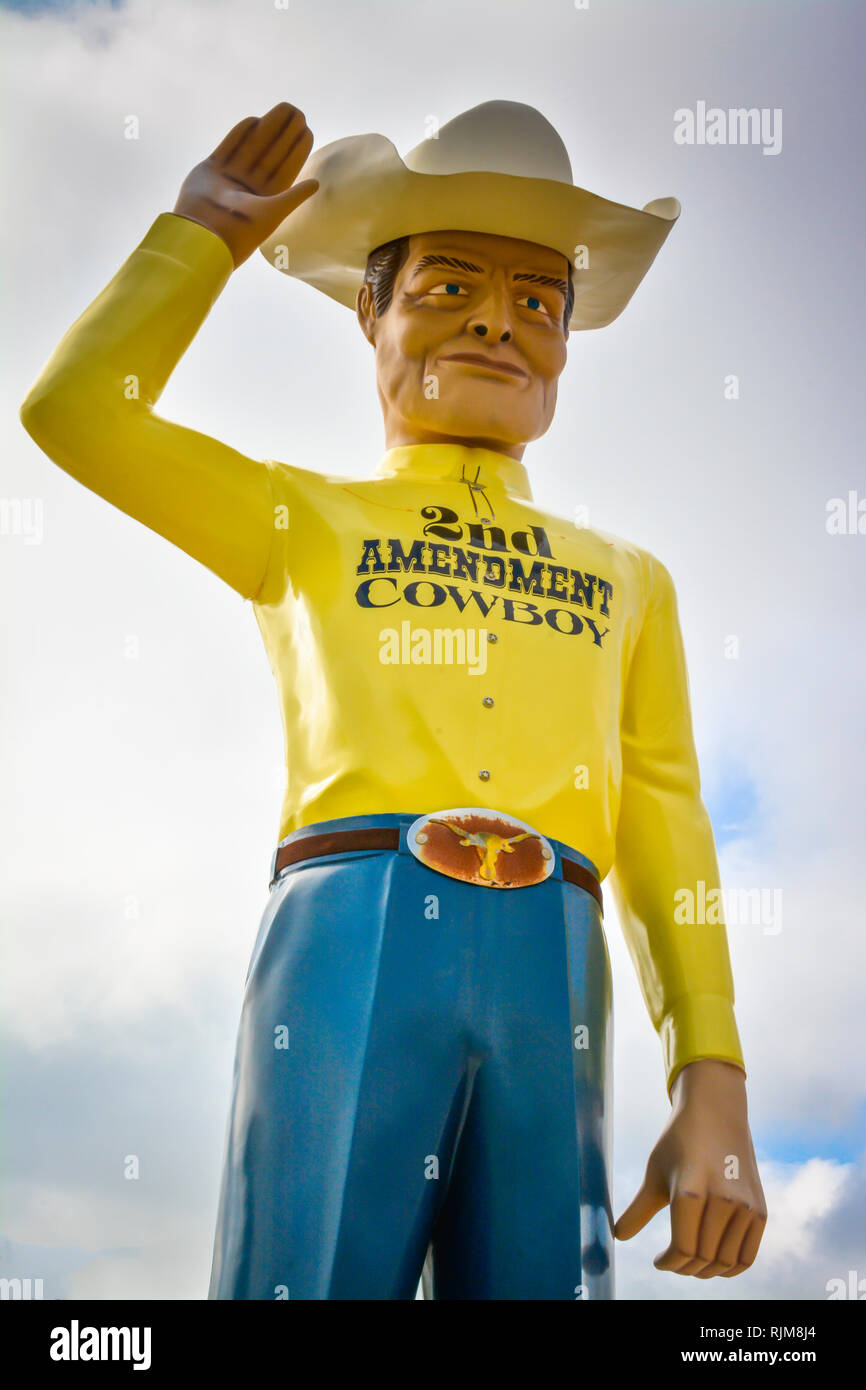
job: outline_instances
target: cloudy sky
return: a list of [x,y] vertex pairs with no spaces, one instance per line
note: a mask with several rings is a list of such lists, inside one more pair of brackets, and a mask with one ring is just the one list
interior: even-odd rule
[[[283,787],[281,732],[270,672],[251,611],[207,571],[63,475],[20,427],[17,408],[57,341],[175,198],[183,177],[239,119],[286,99],[303,108],[318,145],[352,133],[383,132],[405,153],[438,121],[491,97],[535,104],[564,135],[578,184],[633,207],[673,193],[684,213],[624,316],[603,331],[572,336],[553,428],[525,454],[537,503],[567,515],[581,504],[595,523],[659,554],[677,582],[706,796],[716,828],[726,887],[781,892],[775,921],[729,928],[753,1129],[771,1215],[758,1263],[738,1280],[693,1281],[654,1271],[651,1257],[668,1243],[666,1212],[617,1254],[619,1298],[826,1298],[827,1280],[866,1273],[863,975],[864,602],[866,479],[862,450],[863,9],[851,0],[592,0],[583,9],[568,0],[168,0],[42,4],[0,4],[4,84],[6,348],[2,388],[3,522],[3,1022],[5,1139],[1,1274],[44,1278],[45,1296],[200,1298],[206,1294],[234,1045],[246,966],[263,906]],[[351,313],[252,257],[232,279],[161,399],[159,412],[260,456],[362,477],[384,450],[371,353]],[[630,1201],[668,1111],[660,1054],[609,902],[605,920],[615,975],[615,1210]],[[775,146],[676,144],[674,112],[700,104],[775,111]],[[839,534],[826,525],[837,497],[856,518]],[[127,116],[139,118],[140,139],[123,138]],[[138,1158],[138,1179],[123,1176],[128,1155]]]

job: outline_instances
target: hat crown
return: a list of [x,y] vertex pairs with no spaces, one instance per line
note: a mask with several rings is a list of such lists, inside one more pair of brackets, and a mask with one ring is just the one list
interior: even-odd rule
[[406,167],[416,173],[439,175],[485,172],[556,181],[572,184],[572,169],[566,148],[557,131],[538,110],[526,104],[501,100],[490,100],[459,114],[439,129],[437,134],[426,138],[402,158]]

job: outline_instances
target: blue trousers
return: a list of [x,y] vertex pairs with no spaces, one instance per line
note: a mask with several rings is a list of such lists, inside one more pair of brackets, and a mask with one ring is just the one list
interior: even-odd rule
[[587,858],[554,840],[555,872],[543,883],[516,889],[492,889],[446,877],[415,860],[405,841],[414,814],[352,817],[305,826],[288,839],[369,824],[400,826],[400,850],[355,851],[312,858],[288,867],[273,885],[249,964],[238,1042],[209,1298],[235,1300],[414,1299],[428,1250],[432,1253],[433,1296],[438,1299],[574,1300],[613,1297],[613,1242],[610,1197],[610,968],[599,907],[590,892],[561,878],[564,855],[597,872]]

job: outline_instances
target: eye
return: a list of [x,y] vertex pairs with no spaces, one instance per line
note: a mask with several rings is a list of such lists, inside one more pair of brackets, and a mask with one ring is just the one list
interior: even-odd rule
[[543,316],[551,317],[550,312],[546,306],[539,298],[533,295],[529,295],[518,301],[518,304],[526,304],[532,311],[540,311]]
[[454,282],[439,282],[424,293],[441,295],[446,294],[456,297],[461,294],[469,294],[465,288]]

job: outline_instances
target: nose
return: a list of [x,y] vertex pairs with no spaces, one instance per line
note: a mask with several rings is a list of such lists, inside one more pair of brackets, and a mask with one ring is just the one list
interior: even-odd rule
[[[479,322],[472,325],[472,331],[482,338],[488,336],[488,326],[483,323]],[[506,329],[499,334],[499,342],[509,342],[512,333]],[[493,336],[495,340],[495,334]]]
[[513,327],[511,319],[511,308],[504,285],[492,283],[482,303],[477,306],[468,323],[469,331],[482,338],[490,337],[493,341],[508,342],[512,336]]

